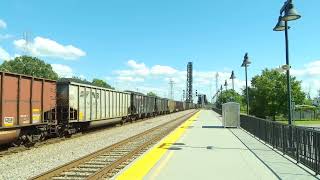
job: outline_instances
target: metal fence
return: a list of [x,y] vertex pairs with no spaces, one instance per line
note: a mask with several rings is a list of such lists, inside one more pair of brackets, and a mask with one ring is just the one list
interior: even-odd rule
[[214,108],[213,109],[214,111],[219,114],[222,115],[222,109]]
[[[241,127],[253,135],[264,141],[280,151],[296,160],[297,162],[302,164],[314,171],[316,174],[320,174],[320,131],[304,127],[283,124],[255,117],[245,115],[241,115],[240,122],[241,120]],[[212,109],[220,114],[221,110],[217,109]]]

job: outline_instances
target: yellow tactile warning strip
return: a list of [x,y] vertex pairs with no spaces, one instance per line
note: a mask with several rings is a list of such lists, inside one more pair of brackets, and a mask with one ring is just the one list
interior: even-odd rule
[[168,148],[158,148],[164,144],[166,145],[174,143],[183,135],[186,130],[186,128],[180,128],[190,126],[199,115],[201,111],[199,111],[194,115],[186,121],[175,130],[166,137],[159,142],[156,146],[144,155],[141,157],[135,162],[126,170],[117,177],[118,180],[123,180],[142,179],[148,173],[163,156],[167,152]]

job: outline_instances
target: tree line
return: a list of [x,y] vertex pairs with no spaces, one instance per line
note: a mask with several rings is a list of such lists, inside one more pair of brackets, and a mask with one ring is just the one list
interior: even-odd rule
[[[251,81],[251,87],[248,88],[249,96],[249,114],[262,118],[267,118],[275,120],[277,116],[288,117],[288,111],[287,84],[286,75],[275,70],[264,69],[261,74],[253,77]],[[233,90],[226,90],[221,93],[220,94],[217,99],[216,106],[220,109],[223,103],[234,101],[241,104],[241,108],[245,110],[246,104],[246,90],[245,87],[241,94],[238,93]],[[292,99],[296,105],[301,105],[303,104],[308,105],[312,105],[312,101],[308,97],[307,99],[306,93],[302,91],[301,85],[301,81],[298,81],[295,77],[291,76]]]
[[86,80],[86,79],[75,76],[71,78],[67,78],[61,77],[54,71],[51,65],[36,57],[26,56],[20,56],[8,61],[4,61],[0,66],[0,71],[14,73],[26,75],[41,78],[55,80],[63,80],[67,79],[73,81],[97,86],[111,89],[115,89],[105,81],[101,79],[96,78],[91,81]]

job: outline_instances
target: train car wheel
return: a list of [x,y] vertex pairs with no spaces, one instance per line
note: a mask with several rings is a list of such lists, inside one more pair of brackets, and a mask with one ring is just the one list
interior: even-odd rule
[[19,137],[16,141],[12,142],[12,145],[16,147],[20,146],[20,144],[21,146],[23,141],[22,141]]
[[126,121],[123,117],[120,123],[120,124],[122,127],[125,123]]
[[37,143],[33,142],[28,142],[23,145],[28,148],[32,147]]
[[64,136],[66,137],[64,138],[71,138],[72,134],[71,134],[67,132],[66,132]]
[[36,144],[33,140],[32,135],[26,135],[26,137],[24,141],[24,146],[28,148],[32,147]]

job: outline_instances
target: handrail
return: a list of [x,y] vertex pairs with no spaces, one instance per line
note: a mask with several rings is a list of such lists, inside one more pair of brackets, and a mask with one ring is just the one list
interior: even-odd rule
[[[320,131],[313,128],[293,125],[289,125],[256,117],[252,116],[244,115],[240,115],[240,124],[241,128],[245,130],[261,140],[267,143],[280,151],[285,154],[296,160],[297,162],[302,164],[314,171],[316,175],[320,174]],[[222,110],[215,108],[213,110],[218,113],[222,115]]]

